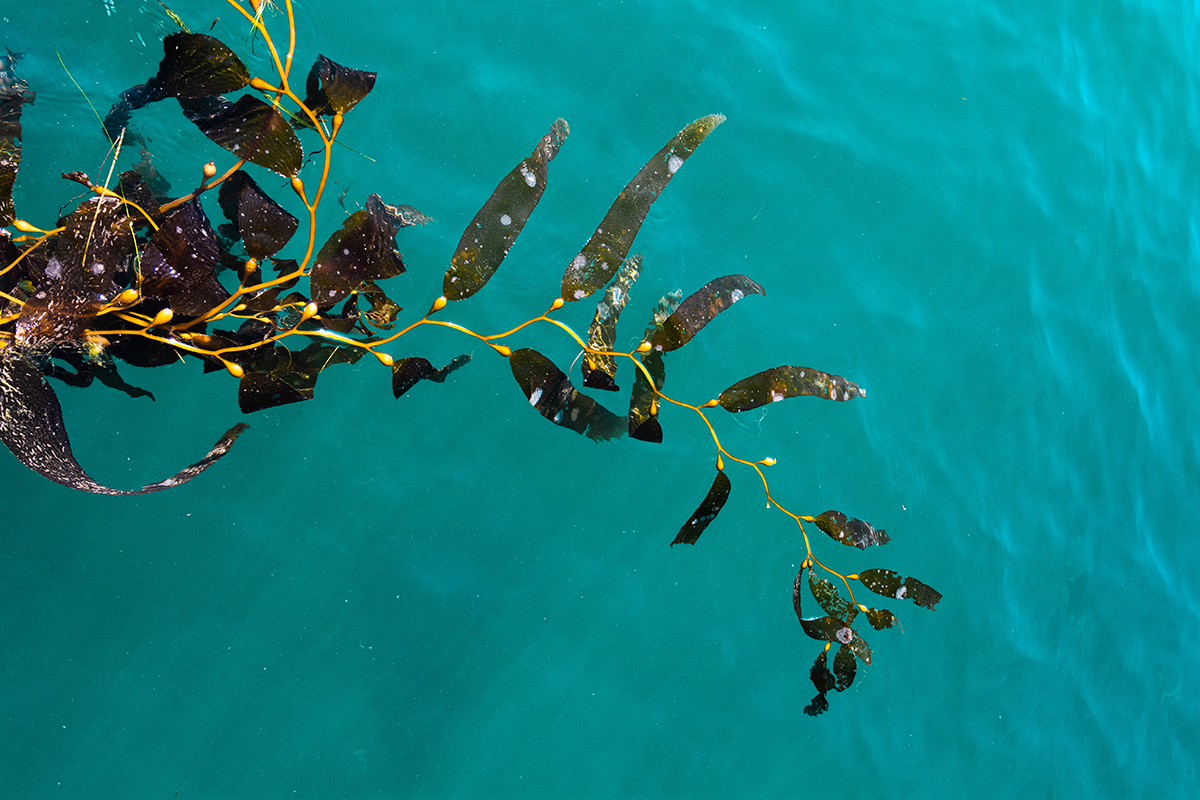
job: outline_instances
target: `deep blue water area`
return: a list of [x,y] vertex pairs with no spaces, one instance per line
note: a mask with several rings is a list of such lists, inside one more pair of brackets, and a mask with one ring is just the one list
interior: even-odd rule
[[[1191,0],[655,2],[362,3],[297,1],[296,84],[317,54],[380,74],[374,91],[345,118],[330,185],[351,212],[372,192],[436,218],[397,236],[409,270],[387,289],[414,319],[435,299],[459,236],[496,185],[562,116],[572,131],[551,167],[548,191],[494,281],[444,317],[489,334],[538,316],[558,294],[561,275],[631,176],[684,125],[711,112],[727,115],[655,203],[634,248],[646,258],[618,339],[632,348],[660,295],[743,272],[767,288],[727,311],[667,361],[669,395],[700,404],[745,375],[785,363],[841,374],[867,391],[847,404],[802,397],[741,414],[708,413],[727,450],[750,461],[771,456],[770,492],[797,514],[837,509],[887,529],[892,543],[863,553],[809,530],[818,559],[843,573],[887,566],[943,592],[935,612],[893,602],[903,630],[866,631],[875,657],[820,718],[805,716],[816,643],[796,623],[790,587],[806,551],[794,522],[767,505],[755,472],[730,462],[731,500],[695,546],[667,547],[713,480],[713,439],[694,412],[664,407],[665,443],[592,442],[540,419],[514,382],[506,360],[450,329],[417,330],[388,349],[442,363],[465,351],[475,358],[447,380],[392,398],[388,370],[369,358],[323,372],[314,400],[255,413],[230,455],[188,485],[146,497],[95,497],[45,481],[5,454],[0,463],[6,500],[0,530],[0,798],[454,798],[773,797],[1184,798],[1200,792],[1200,553],[1193,528],[1200,512],[1200,3]],[[0,45],[26,54],[17,67],[38,97],[24,109],[19,216],[48,228],[78,193],[59,173],[105,174],[107,147],[98,120],[120,93],[154,74],[173,23],[156,1],[68,0],[43,9],[0,5]],[[200,457],[239,415],[236,380],[189,363],[122,374],[157,398],[131,398],[102,386],[57,389],[76,456],[97,480],[128,489],[162,478]],[[233,163],[166,102],[137,113],[159,168],[180,194],[199,183],[204,162]],[[226,1],[170,2],[187,25],[223,38],[261,76],[275,78],[265,48]],[[511,338],[568,365],[578,352],[563,332],[542,323]],[[319,243],[346,215],[332,196],[321,207]],[[256,171],[268,194],[295,203],[283,178]],[[582,331],[593,307],[574,303],[559,318]],[[270,31],[286,37],[286,17],[269,10]]]

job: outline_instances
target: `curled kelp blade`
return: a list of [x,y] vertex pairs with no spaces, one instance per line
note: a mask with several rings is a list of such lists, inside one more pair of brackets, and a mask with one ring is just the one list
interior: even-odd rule
[[671,545],[681,543],[694,545],[707,526],[714,520],[727,501],[731,488],[731,482],[722,470],[718,470],[710,489],[698,507],[688,520],[681,528]]
[[565,374],[545,356],[533,349],[525,348],[513,351],[510,356],[510,366],[514,377],[532,406],[543,416],[556,424],[585,435],[594,440],[605,440],[620,437],[624,432],[626,427],[622,418],[616,416],[590,397],[577,391]]
[[30,469],[56,482],[74,489],[98,494],[115,495],[149,494],[177,486],[197,476],[228,451],[238,436],[247,426],[241,422],[228,430],[205,457],[169,478],[134,490],[118,490],[99,484],[87,475],[73,456],[63,421],[61,407],[55,393],[35,366],[17,356],[0,356],[0,438],[12,453]]
[[839,376],[805,367],[784,365],[760,372],[741,380],[724,390],[718,397],[719,404],[728,411],[738,412],[759,407],[791,397],[804,396],[814,396],[841,402],[866,395],[858,385]]
[[[637,253],[626,259],[615,279],[598,303],[588,334],[588,346],[593,350],[612,351],[615,345],[617,321],[629,298],[629,292],[640,271],[642,257]],[[615,381],[617,365],[614,356],[587,352],[584,356],[581,367],[584,378],[584,386],[609,391],[619,391]]]
[[674,311],[653,334],[649,341],[655,351],[671,351],[683,346],[719,314],[749,294],[765,294],[763,287],[745,275],[734,274],[714,279],[683,300]]
[[520,162],[500,183],[464,231],[443,281],[443,294],[449,300],[462,300],[478,292],[494,275],[528,220],[543,194],[547,181],[549,163],[556,155],[569,133],[569,127],[564,120],[558,118],[528,157]]
[[[656,391],[661,391],[665,381],[665,365],[660,351],[650,350],[640,354],[639,358],[652,380],[648,379],[641,369],[635,370],[635,382],[630,398],[629,431],[631,438],[660,444],[663,439],[663,431],[657,417]],[[652,319],[643,336],[643,341],[650,341],[655,333],[677,308],[682,298],[682,291],[676,290],[660,299]]]
[[627,256],[650,207],[679,168],[711,131],[725,119],[723,115],[709,115],[691,123],[670,140],[634,177],[616,198],[602,222],[577,256],[570,262],[563,276],[561,296],[567,302],[583,299],[608,284]]
[[[377,73],[345,67],[319,54],[307,76],[305,105],[317,115],[345,114],[367,95],[374,88]],[[298,115],[297,120],[301,125],[312,125],[306,115]]]
[[433,367],[432,363],[422,357],[410,357],[399,359],[393,363],[392,372],[392,386],[394,395],[397,399],[422,380],[427,380],[438,383],[444,382],[451,373],[470,362],[471,358],[470,354],[461,354],[440,369]]

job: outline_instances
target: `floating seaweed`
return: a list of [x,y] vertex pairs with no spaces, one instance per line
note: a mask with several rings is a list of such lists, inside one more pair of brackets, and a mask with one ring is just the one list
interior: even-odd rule
[[[385,349],[419,326],[436,326],[475,339],[506,359],[525,402],[553,424],[601,442],[626,435],[651,444],[664,441],[660,410],[669,405],[699,416],[716,447],[716,474],[706,495],[669,544],[693,544],[715,524],[733,489],[726,464],[737,463],[757,473],[768,503],[798,525],[804,547],[803,564],[793,583],[793,603],[804,634],[824,644],[809,673],[818,694],[804,711],[815,716],[828,708],[828,693],[846,691],[873,654],[855,626],[861,613],[875,631],[894,627],[896,615],[857,602],[852,581],[881,596],[933,609],[942,595],[921,581],[881,568],[844,576],[816,560],[804,523],[810,523],[837,542],[864,550],[891,541],[887,532],[836,510],[809,517],[790,512],[772,495],[765,471],[775,459],[745,460],[725,450],[708,413],[718,406],[733,414],[802,395],[841,403],[866,396],[857,384],[825,371],[787,365],[762,370],[729,386],[716,398],[695,405],[665,394],[665,354],[685,346],[719,315],[765,288],[745,274],[719,276],[685,297],[678,291],[660,300],[636,348],[618,351],[618,322],[647,260],[629,251],[654,201],[724,117],[715,114],[693,121],[667,142],[629,181],[562,276],[560,297],[543,313],[500,333],[482,334],[442,318],[449,303],[473,298],[495,276],[547,189],[550,163],[568,138],[568,124],[560,118],[501,181],[465,229],[443,278],[443,292],[424,315],[405,323],[388,281],[408,269],[395,243],[403,228],[431,221],[417,209],[372,195],[318,246],[316,214],[329,186],[335,145],[348,115],[376,86],[377,75],[318,55],[307,73],[303,100],[290,87],[296,35],[290,1],[286,58],[262,19],[262,0],[227,0],[265,45],[276,73],[271,80],[253,74],[233,50],[216,38],[184,29],[165,38],[157,74],[120,94],[103,123],[115,150],[136,146],[142,160],[133,168],[97,184],[81,172],[63,176],[85,187],[90,195],[48,229],[19,218],[12,198],[21,156],[21,116],[35,95],[16,73],[17,54],[0,55],[0,439],[27,468],[67,487],[103,495],[158,492],[192,480],[227,454],[246,424],[229,427],[206,456],[167,479],[132,490],[111,489],[91,479],[73,457],[59,402],[48,378],[81,387],[98,381],[136,398],[153,395],[123,381],[116,362],[151,368],[190,359],[238,378],[238,405],[244,414],[311,399],[323,370],[371,355],[390,369],[393,395],[399,398],[425,382],[442,383],[472,359],[465,353],[439,368],[419,354],[395,358]],[[170,97],[178,101],[183,115],[232,160],[222,173],[210,160],[195,191],[176,197],[151,164],[152,152],[132,124],[139,109]],[[581,355],[582,387],[534,347],[512,348],[503,341],[532,325],[549,325],[575,342]],[[263,191],[251,167],[283,175],[308,212],[299,220]],[[586,337],[551,316],[557,309],[603,290]],[[619,391],[618,372],[623,365],[634,370],[627,414],[617,415],[583,390]],[[800,611],[805,583],[825,615],[808,619]],[[214,229],[205,206],[225,218]]]

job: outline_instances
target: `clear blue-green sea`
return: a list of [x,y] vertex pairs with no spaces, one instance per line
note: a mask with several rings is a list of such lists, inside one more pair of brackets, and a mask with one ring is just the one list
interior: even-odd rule
[[[738,272],[767,289],[723,313],[667,362],[667,394],[698,405],[744,376],[785,363],[825,370],[859,383],[867,395],[842,404],[805,396],[739,414],[707,412],[726,450],[749,461],[773,456],[769,491],[787,509],[812,516],[833,508],[887,530],[892,543],[862,552],[807,528],[816,557],[843,574],[880,566],[918,577],[945,595],[934,611],[876,598],[901,624],[886,632],[860,625],[875,657],[821,717],[805,716],[819,643],[805,636],[791,605],[792,584],[806,551],[796,523],[771,507],[753,470],[727,461],[731,500],[694,547],[668,545],[711,485],[717,453],[703,420],[686,408],[663,407],[664,442],[591,441],[541,419],[513,380],[507,361],[475,338],[426,325],[387,347],[392,356],[475,357],[447,379],[392,397],[389,371],[371,358],[323,372],[312,401],[241,415],[235,379],[188,362],[121,373],[157,399],[56,385],[76,457],[98,482],[129,489],[163,478],[202,456],[233,423],[251,424],[227,457],[186,486],[143,497],[96,497],[49,482],[0,451],[0,797],[172,800],[319,798],[1192,798],[1200,789],[1200,81],[1200,4],[1194,0],[1026,0],[963,2],[842,0],[363,3],[298,0],[295,84],[318,54],[379,75],[374,91],[345,117],[317,245],[373,192],[435,218],[396,237],[409,271],[386,282],[410,322],[430,307],[463,230],[499,182],[561,116],[571,124],[542,201],[492,283],[439,317],[490,335],[540,315],[558,294],[561,275],[628,180],[684,125],[711,112],[727,115],[655,203],[634,246],[645,258],[617,343],[634,348],[659,296]],[[24,109],[17,215],[47,229],[80,195],[59,173],[80,170],[100,181],[111,164],[99,120],[121,92],[154,76],[172,21],[157,1],[65,0],[45,5],[0,3],[0,46],[27,54],[16,67],[38,98]],[[165,101],[134,115],[160,170],[180,195],[199,184],[205,162],[234,163]],[[221,37],[259,76],[275,78],[264,44],[222,0],[175,0],[168,5],[193,29]],[[540,322],[505,341],[542,350],[565,370],[579,351],[561,330]],[[296,206],[286,180],[256,168],[265,191]],[[555,316],[585,331],[594,304],[576,303]],[[286,41],[286,17],[268,8],[268,29]],[[598,397],[621,414],[626,394]]]

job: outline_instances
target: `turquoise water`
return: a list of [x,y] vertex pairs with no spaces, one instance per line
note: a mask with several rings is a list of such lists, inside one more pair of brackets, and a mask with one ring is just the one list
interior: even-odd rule
[[[762,412],[712,415],[725,446],[746,458],[776,457],[771,492],[802,514],[836,508],[887,528],[893,543],[870,554],[815,540],[818,556],[845,572],[881,565],[920,577],[946,595],[935,612],[894,605],[904,629],[868,634],[876,659],[819,719],[803,715],[816,645],[797,626],[788,594],[804,550],[787,518],[766,509],[753,472],[731,467],[732,500],[694,549],[666,547],[712,481],[712,441],[693,414],[664,410],[664,445],[623,440],[599,445],[549,425],[529,408],[501,359],[442,329],[404,338],[393,355],[477,356],[444,385],[423,384],[398,401],[374,361],[325,372],[314,401],[257,413],[229,457],[183,488],[135,499],[73,493],[0,458],[8,495],[0,539],[0,796],[13,798],[540,797],[1189,797],[1197,794],[1200,745],[1200,550],[1196,549],[1200,303],[1200,4],[1194,2],[687,2],[558,4],[517,1],[499,4],[298,3],[301,70],[317,53],[381,73],[375,92],[349,115],[334,170],[350,206],[371,192],[418,207],[438,222],[399,235],[410,272],[390,282],[402,305],[419,315],[435,295],[459,234],[498,181],[561,115],[573,130],[552,168],[547,195],[495,281],[447,318],[495,332],[540,313],[557,293],[560,275],[625,183],[682,125],[713,111],[729,117],[684,166],[652,211],[636,244],[647,260],[626,319],[630,337],[662,293],[741,271],[769,292],[731,309],[668,362],[668,392],[699,403],[746,374],[787,362],[842,373],[869,393],[847,405],[800,398]],[[39,96],[27,110],[17,210],[44,225],[76,194],[59,171],[100,172],[105,147],[94,118],[54,51],[100,110],[155,71],[168,21],[156,2],[75,0],[35,14],[5,3],[0,45],[28,53],[19,68]],[[200,456],[239,417],[234,380],[189,365],[123,372],[158,400],[131,399],[102,387],[59,390],[77,455],[97,480],[126,488],[160,479]],[[140,117],[166,176],[184,192],[218,151],[166,107]],[[193,27],[216,32],[265,72],[228,5],[195,0],[171,4]],[[545,326],[518,342],[570,362],[570,343]],[[586,309],[568,308],[562,319],[586,328]]]

